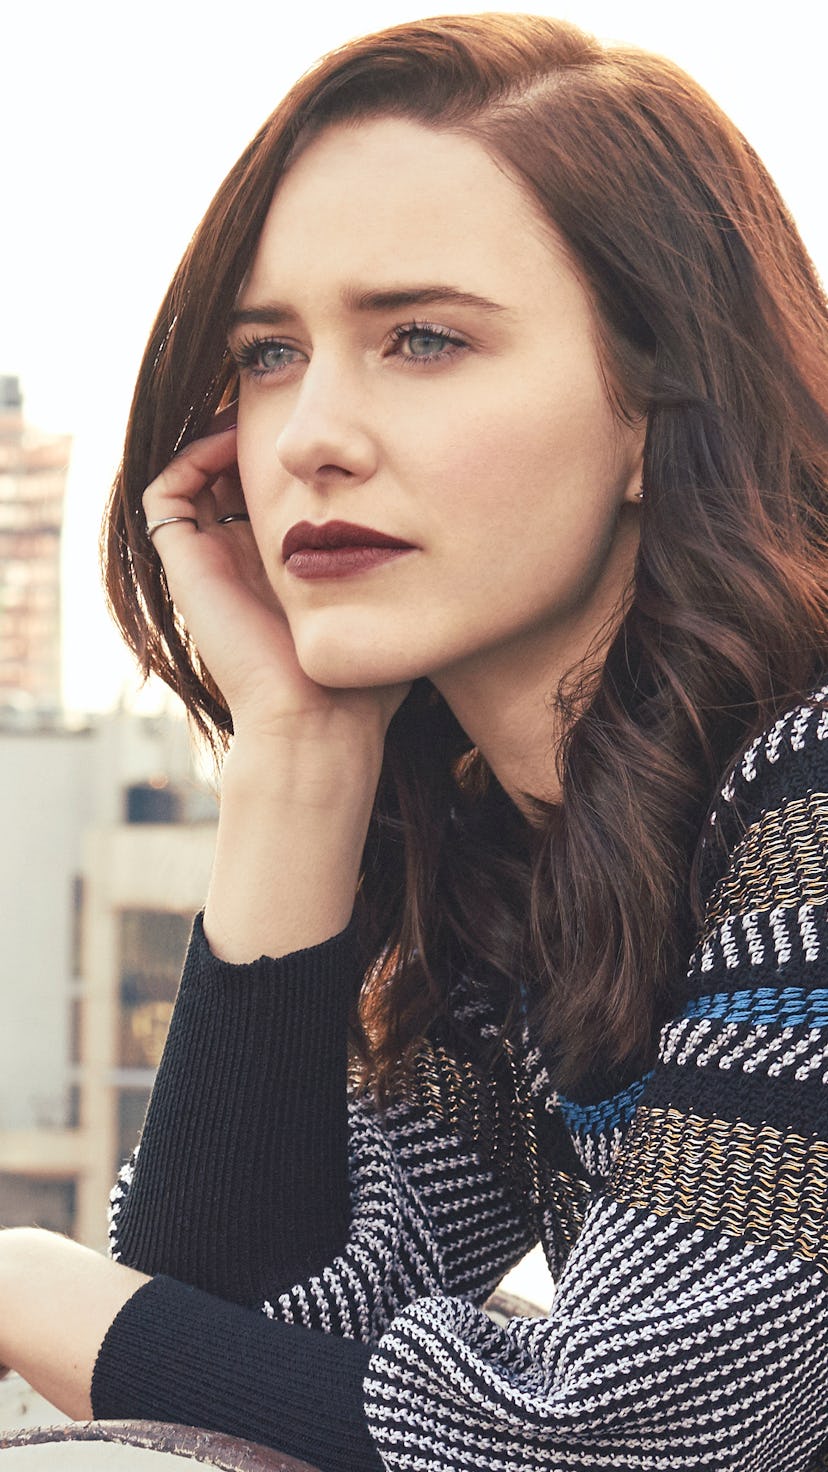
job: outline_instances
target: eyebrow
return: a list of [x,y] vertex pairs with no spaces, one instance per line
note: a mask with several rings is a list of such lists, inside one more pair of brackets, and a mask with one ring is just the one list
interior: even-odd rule
[[[342,304],[349,310],[356,313],[384,312],[425,305],[446,304],[477,309],[495,315],[509,315],[507,308],[487,298],[443,284],[432,284],[415,287],[394,287],[383,289],[359,291],[354,288],[345,288],[341,295]],[[296,315],[287,305],[271,302],[242,309],[233,309],[228,320],[228,330],[241,325],[258,323],[276,326]]]

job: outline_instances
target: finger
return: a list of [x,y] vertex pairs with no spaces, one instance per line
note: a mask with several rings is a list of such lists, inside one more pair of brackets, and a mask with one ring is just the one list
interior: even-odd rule
[[214,502],[216,519],[231,515],[247,514],[247,508],[241,480],[235,465],[220,475],[211,486]]
[[[174,517],[192,517],[197,515],[196,504],[199,497],[221,474],[235,467],[236,447],[235,426],[231,427],[195,441],[172,460],[145,490],[142,502],[148,524]],[[194,534],[198,527],[190,523],[182,522],[161,529],[157,533]]]

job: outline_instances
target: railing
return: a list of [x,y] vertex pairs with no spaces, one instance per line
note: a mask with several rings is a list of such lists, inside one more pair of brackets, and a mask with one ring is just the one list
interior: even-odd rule
[[310,1465],[254,1443],[195,1428],[142,1421],[136,1422],[99,1421],[95,1422],[72,1422],[52,1427],[29,1428],[8,1433],[0,1439],[0,1453],[7,1455],[1,1472],[68,1472],[69,1468],[92,1472],[175,1472],[193,1471],[193,1462],[224,1472],[318,1472]]

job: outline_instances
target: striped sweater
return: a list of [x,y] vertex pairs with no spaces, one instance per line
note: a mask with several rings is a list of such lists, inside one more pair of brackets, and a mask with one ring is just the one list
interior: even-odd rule
[[[92,1380],[95,1414],[189,1421],[273,1445],[331,1472],[544,1472],[695,1468],[752,1472],[814,1472],[828,1461],[828,711],[816,702],[793,709],[750,747],[717,799],[702,869],[707,920],[689,965],[686,1005],[663,1029],[653,1072],[591,1103],[558,1095],[531,1036],[511,1055],[514,1152],[521,1168],[476,1144],[474,1084],[460,1065],[436,1048],[424,1059],[419,1086],[381,1118],[366,1101],[346,1102],[345,1013],[354,971],[349,933],[293,957],[234,968],[211,957],[198,923],[139,1151],[112,1193],[112,1252],[155,1277],[124,1307],[105,1338]],[[550,1316],[495,1324],[482,1307],[504,1272],[539,1238],[558,1282]]]

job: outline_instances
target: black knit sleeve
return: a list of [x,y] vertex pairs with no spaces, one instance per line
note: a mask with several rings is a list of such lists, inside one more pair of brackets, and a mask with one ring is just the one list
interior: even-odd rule
[[166,1045],[137,1154],[112,1192],[113,1256],[146,1273],[162,1273],[241,1304],[261,1304],[264,1284],[272,1293],[321,1269],[344,1244],[349,1216],[346,1093],[347,1010],[355,979],[356,962],[351,929],[325,943],[279,960],[265,959],[234,967],[212,956],[199,917],[195,926]]
[[254,1310],[245,1309],[161,1275],[137,1291],[112,1323],[99,1353],[92,1383],[92,1402],[96,1419],[147,1419],[212,1429],[267,1445],[308,1462],[325,1472],[382,1472],[382,1463],[368,1432],[362,1408],[362,1383],[372,1351],[362,1344],[293,1325],[275,1323]]

